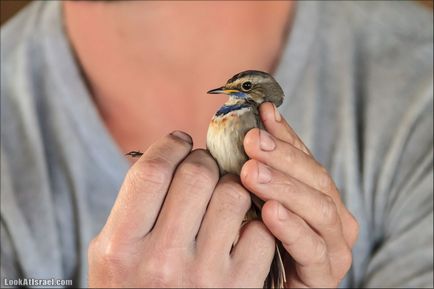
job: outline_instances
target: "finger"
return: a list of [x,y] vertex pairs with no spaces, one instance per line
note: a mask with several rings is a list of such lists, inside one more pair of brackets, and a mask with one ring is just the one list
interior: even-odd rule
[[208,259],[212,260],[221,258],[222,254],[229,256],[233,245],[238,237],[242,222],[247,211],[251,205],[251,200],[250,195],[240,183],[238,177],[231,175],[225,175],[218,184],[213,194],[199,232],[197,240],[197,244],[198,254],[203,256]]
[[286,121],[280,114],[280,113],[275,105],[269,102],[265,102],[259,107],[260,115],[261,119],[264,124],[266,130],[271,134],[277,138],[292,145],[298,149],[309,155],[312,155],[308,149],[292,128],[289,125]]
[[330,262],[328,255],[327,247],[324,241],[318,234],[314,232],[306,222],[296,214],[291,212],[285,208],[276,201],[270,200],[265,203],[262,209],[262,218],[268,229],[279,239],[286,250],[296,263],[296,268],[297,274],[304,284],[309,287],[320,288],[332,287],[337,286],[332,273]]
[[[259,108],[261,118],[267,131],[276,138],[291,145],[296,148],[311,156],[312,154],[295,132],[289,125],[285,119],[281,116],[276,106],[268,102],[264,102]],[[338,209],[340,213],[346,228],[350,228],[345,230],[346,237],[350,245],[353,246],[357,240],[358,236],[358,230],[359,226],[356,219],[354,217],[344,206],[342,202],[340,202],[340,197],[337,190],[333,190],[330,192],[325,192],[330,194],[338,205]],[[324,179],[326,181],[321,181],[318,183],[323,183],[326,189],[330,183],[334,189],[334,185],[324,168],[322,170],[325,177],[318,180]],[[317,189],[321,190],[320,188],[316,187]]]
[[255,159],[264,163],[316,189],[331,196],[341,210],[344,206],[334,185],[333,181],[325,169],[312,158],[290,144],[280,140],[272,136],[266,131],[257,129],[251,129],[246,135],[244,141],[244,147],[247,154],[250,158]]
[[110,235],[114,234],[135,239],[144,237],[151,229],[157,217],[171,180],[176,167],[187,155],[191,151],[192,145],[191,137],[184,133],[176,131],[171,134],[162,138],[148,148],[141,158],[131,167],[126,176],[114,205],[104,229]]
[[330,196],[337,206],[338,212],[345,224],[345,237],[351,245],[357,240],[357,235],[353,229],[357,227],[357,223],[354,218],[344,205],[333,181],[326,169],[319,164],[316,160],[290,145],[290,144],[277,139],[265,131],[257,129],[252,129],[246,135],[244,141],[244,148],[249,157],[260,161],[275,169],[304,183],[317,190]]
[[[254,284],[263,283],[267,276],[275,253],[275,240],[263,223],[259,221],[251,221],[244,227],[240,234],[240,237],[232,253],[232,271],[238,280],[248,280]],[[239,284],[239,287],[250,287],[249,284]],[[256,272],[256,274],[252,276],[251,272]]]
[[151,234],[156,236],[157,239],[169,246],[182,246],[190,243],[195,240],[207,206],[212,193],[218,181],[219,173],[217,165],[212,157],[205,150],[195,150],[181,163],[177,169],[154,229]]
[[241,173],[243,184],[253,193],[265,201],[270,200],[277,200],[292,212],[300,217],[316,231],[320,234],[325,241],[329,251],[333,254],[347,253],[349,248],[343,233],[341,220],[334,202],[331,197],[310,187],[303,183],[255,160],[250,160],[245,165]]

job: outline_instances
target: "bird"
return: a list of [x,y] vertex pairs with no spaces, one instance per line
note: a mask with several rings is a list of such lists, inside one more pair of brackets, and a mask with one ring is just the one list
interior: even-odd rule
[[[208,91],[208,94],[223,94],[228,95],[228,99],[218,110],[212,118],[208,128],[206,144],[207,149],[216,161],[219,167],[221,175],[228,174],[234,174],[239,176],[243,165],[249,158],[245,152],[243,145],[244,138],[247,132],[254,128],[264,129],[263,123],[259,115],[259,106],[265,102],[271,102],[277,107],[282,104],[285,96],[281,87],[275,79],[268,73],[256,70],[248,70],[239,73],[230,78],[224,86],[214,89]],[[277,241],[275,255],[268,275],[264,283],[264,288],[283,288],[286,281],[286,275],[281,253],[282,245]],[[261,219],[261,209],[264,202],[251,193],[252,205],[245,217],[242,226],[252,219]]]

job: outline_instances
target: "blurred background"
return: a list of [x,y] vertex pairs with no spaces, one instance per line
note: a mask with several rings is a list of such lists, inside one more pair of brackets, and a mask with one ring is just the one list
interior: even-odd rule
[[[21,9],[29,3],[32,2],[29,0],[0,0],[1,6],[1,25],[2,25],[15,14]],[[416,1],[425,6],[429,9],[429,8],[433,9],[433,0],[416,0]],[[56,1],[61,1],[59,0],[53,0]],[[41,1],[45,1],[47,0],[43,0]],[[37,0],[32,0],[35,1]]]

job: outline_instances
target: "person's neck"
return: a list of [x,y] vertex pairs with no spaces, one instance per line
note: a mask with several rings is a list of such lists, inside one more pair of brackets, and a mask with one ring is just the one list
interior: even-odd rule
[[286,25],[293,6],[292,2],[189,2],[185,3],[137,1],[113,3],[98,3],[67,1],[64,5],[65,21],[68,35],[85,75],[95,102],[105,123],[123,151],[144,149],[158,137],[174,129],[184,130],[192,134],[197,146],[204,146],[206,131],[210,119],[219,106],[226,101],[224,96],[211,96],[204,93],[210,88],[220,85],[233,74],[248,69],[272,71],[280,53],[284,39]]

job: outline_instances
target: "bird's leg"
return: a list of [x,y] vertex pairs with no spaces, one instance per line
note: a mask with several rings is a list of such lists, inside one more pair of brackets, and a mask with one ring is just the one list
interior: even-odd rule
[[127,153],[124,155],[130,156],[134,158],[139,157],[143,155],[143,153],[139,151],[131,151]]

